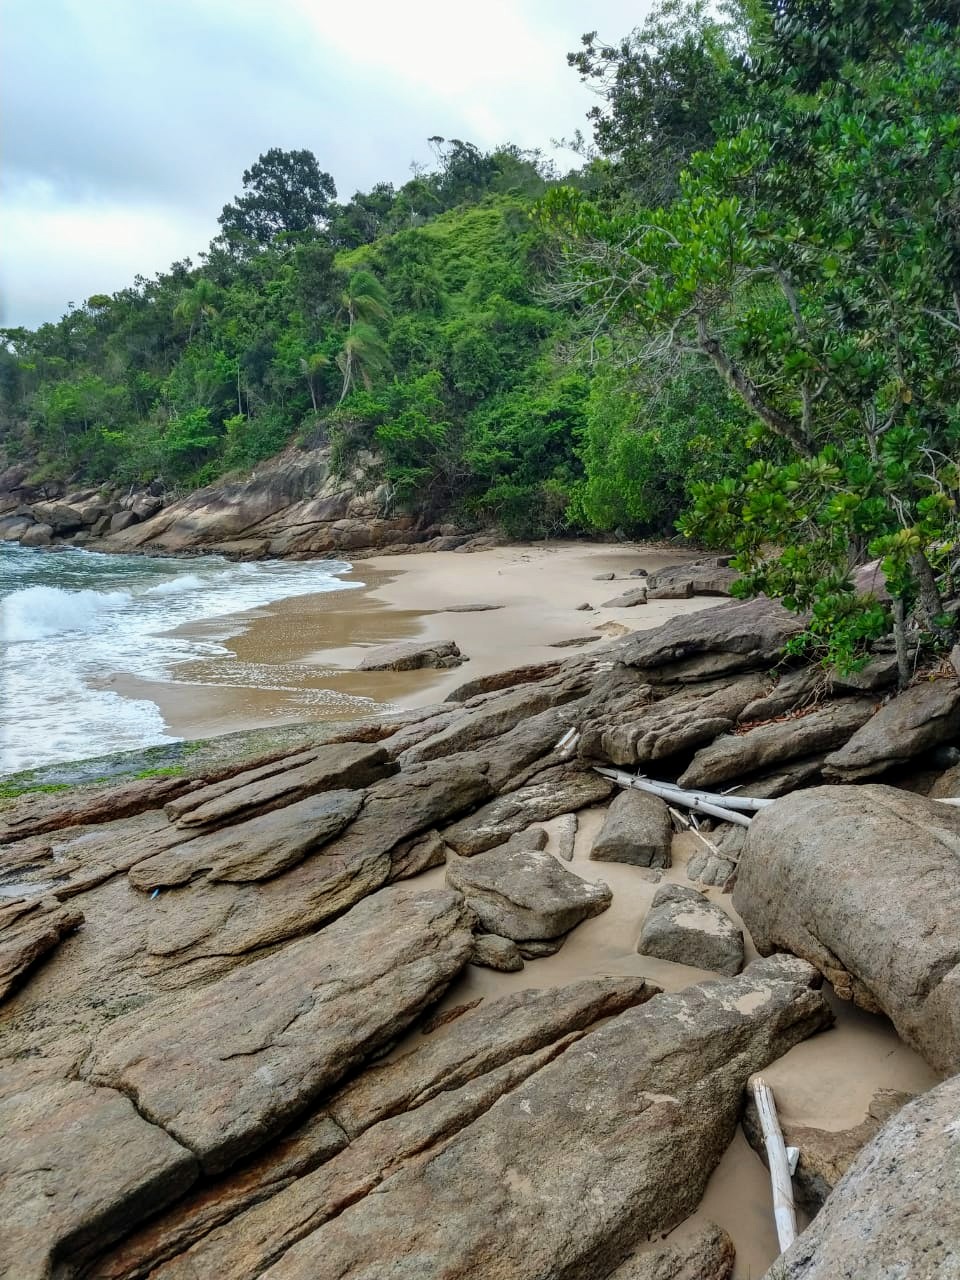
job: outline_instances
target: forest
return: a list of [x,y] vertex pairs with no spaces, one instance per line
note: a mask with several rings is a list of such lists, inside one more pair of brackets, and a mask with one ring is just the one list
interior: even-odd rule
[[[246,171],[206,253],[111,295],[95,294],[54,324],[0,331],[0,462],[29,462],[34,480],[162,484],[173,493],[244,471],[288,446],[328,443],[335,468],[368,458],[399,508],[524,537],[595,531],[675,534],[735,551],[744,593],[767,591],[810,617],[797,646],[828,662],[856,666],[877,639],[893,634],[905,679],[909,630],[948,647],[960,608],[957,502],[960,489],[960,0],[742,0],[715,8],[699,0],[662,0],[639,28],[612,45],[588,32],[567,61],[597,94],[570,172],[509,143],[487,152],[462,139],[431,138],[435,161],[398,188],[383,182],[341,204],[334,181],[311,151],[268,150]],[[881,560],[887,587],[881,599],[858,592],[855,569],[872,558]]]

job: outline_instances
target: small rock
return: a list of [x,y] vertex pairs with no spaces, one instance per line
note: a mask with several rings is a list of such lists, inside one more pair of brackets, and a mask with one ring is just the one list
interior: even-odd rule
[[584,602],[576,607],[576,611],[592,611],[593,607],[589,602]]
[[426,668],[444,669],[461,665],[464,659],[458,646],[452,641],[401,641],[375,648],[361,660],[356,669],[366,671],[378,671],[385,670],[402,671]]
[[449,613],[471,613],[492,611],[496,611],[504,608],[505,606],[501,604],[487,603],[469,603],[448,606],[442,611]]
[[676,885],[665,885],[659,889],[644,922],[638,947],[639,953],[699,968],[712,970],[731,976],[738,974],[744,963],[744,945],[742,933],[724,911],[695,890]]
[[595,642],[601,638],[598,636],[587,636],[575,637],[554,642],[551,643],[549,647],[561,648],[572,647],[580,647]]
[[632,570],[631,570],[628,576],[633,577],[641,577],[645,578],[648,577],[648,571],[644,568],[637,568]]
[[563,814],[556,822],[557,855],[567,861],[571,861],[573,857],[578,826],[578,819],[575,813]]
[[686,871],[687,877],[690,881],[712,886],[724,886],[736,869],[736,864],[704,848],[691,856],[687,864]]
[[484,933],[476,936],[470,958],[470,964],[503,972],[515,972],[524,968],[524,959],[514,941],[495,934]]
[[648,600],[664,600],[687,599],[692,598],[694,594],[693,582],[686,581],[648,589]]
[[671,863],[671,847],[672,831],[670,817],[666,804],[659,797],[631,788],[622,791],[614,798],[608,810],[603,826],[590,854],[591,860],[618,862],[650,867],[669,867]]
[[607,573],[602,573],[593,576],[593,581],[610,581],[615,579],[615,574],[611,572]]
[[628,608],[647,603],[648,594],[646,586],[631,589],[618,596],[604,602],[602,608]]

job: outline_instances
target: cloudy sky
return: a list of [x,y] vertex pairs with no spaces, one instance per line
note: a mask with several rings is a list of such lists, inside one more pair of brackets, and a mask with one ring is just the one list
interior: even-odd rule
[[34,325],[57,318],[71,302],[125,286],[138,272],[148,276],[205,247],[216,232],[217,213],[240,189],[242,171],[270,146],[311,149],[336,180],[341,199],[380,180],[406,181],[412,162],[432,159],[426,138],[434,134],[467,139],[484,148],[506,141],[550,151],[550,139],[573,134],[593,98],[564,60],[584,30],[597,28],[605,39],[617,39],[641,21],[646,0],[386,0],[18,0],[0,0],[0,325]]

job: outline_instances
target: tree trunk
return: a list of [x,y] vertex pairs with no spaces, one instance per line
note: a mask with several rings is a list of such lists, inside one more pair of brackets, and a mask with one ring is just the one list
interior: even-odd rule
[[892,601],[893,625],[898,671],[898,689],[902,691],[909,684],[912,673],[910,669],[909,657],[906,640],[905,623],[905,609],[902,597],[894,597]]

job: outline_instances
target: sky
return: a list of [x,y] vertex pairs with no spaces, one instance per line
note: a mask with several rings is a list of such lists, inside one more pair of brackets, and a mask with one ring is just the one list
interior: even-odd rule
[[527,149],[539,147],[570,164],[574,156],[553,151],[550,140],[572,136],[596,98],[565,62],[586,29],[616,41],[641,22],[648,0],[360,0],[8,0],[0,0],[0,325],[38,326],[97,293],[110,293],[205,248],[216,233],[218,213],[241,189],[243,171],[270,147],[312,150],[335,179],[341,200],[382,180],[404,183],[414,162],[431,163],[428,136],[458,137],[486,149],[509,140]]

